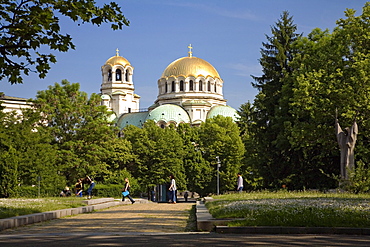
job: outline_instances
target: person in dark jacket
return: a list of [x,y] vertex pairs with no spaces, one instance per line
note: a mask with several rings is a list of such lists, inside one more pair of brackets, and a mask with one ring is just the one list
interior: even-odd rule
[[[123,191],[122,196],[123,194],[122,201],[124,201],[126,196],[127,197],[128,197],[132,204],[136,203],[135,202],[135,200],[133,200],[133,199],[130,195],[129,193],[130,187],[129,179],[127,178],[125,178],[125,184],[123,189],[121,190]],[[124,192],[128,192],[128,194],[126,193]]]

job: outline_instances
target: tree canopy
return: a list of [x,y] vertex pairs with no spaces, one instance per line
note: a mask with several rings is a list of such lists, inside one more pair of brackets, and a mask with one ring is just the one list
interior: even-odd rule
[[[292,34],[296,27],[284,13],[281,20],[277,22],[277,28],[272,28],[273,38],[267,37],[270,45],[263,44],[261,63],[264,74],[260,77],[253,77],[258,81],[255,85],[260,91],[255,99],[253,107],[246,105],[240,108],[241,118],[248,123],[242,126],[246,135],[244,141],[255,147],[252,153],[248,153],[247,161],[252,163],[264,180],[264,187],[280,188],[283,184],[293,189],[316,188],[332,188],[338,185],[336,180],[327,177],[332,174],[339,174],[339,161],[340,153],[334,132],[335,114],[337,108],[339,113],[338,118],[342,126],[349,127],[356,118],[359,125],[359,133],[355,150],[356,160],[369,164],[368,138],[369,134],[369,76],[370,60],[368,38],[370,31],[370,4],[366,2],[361,15],[355,16],[355,11],[348,8],[345,12],[345,18],[338,20],[336,28],[331,32],[327,30],[314,29],[307,36]],[[278,38],[284,34],[286,38]],[[283,23],[288,25],[279,25]]]
[[43,121],[50,132],[52,139],[51,143],[58,152],[58,161],[60,172],[64,174],[68,181],[77,181],[78,178],[89,175],[97,179],[102,178],[108,171],[109,165],[106,160],[111,160],[110,155],[117,138],[118,131],[109,120],[110,113],[105,106],[100,105],[101,98],[98,94],[93,94],[88,97],[86,93],[79,91],[79,83],[70,83],[64,79],[61,85],[57,83],[46,90],[38,92],[36,99],[32,101],[34,106],[42,113]]
[[55,63],[56,59],[55,55],[51,53],[44,53],[45,47],[51,50],[62,52],[66,52],[70,49],[75,49],[71,35],[60,33],[60,17],[64,16],[79,24],[90,23],[98,26],[104,23],[111,23],[112,30],[122,29],[123,26],[129,25],[129,21],[125,18],[118,4],[114,2],[98,7],[96,1],[90,0],[7,0],[0,3],[0,79],[7,78],[11,84],[19,83],[23,83],[23,76],[33,72],[37,73],[40,78],[44,78],[50,69],[50,63]]

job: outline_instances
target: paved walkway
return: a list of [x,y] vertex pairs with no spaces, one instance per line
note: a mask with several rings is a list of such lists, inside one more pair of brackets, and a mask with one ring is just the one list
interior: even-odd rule
[[291,235],[251,234],[242,235],[234,234],[222,234],[203,232],[186,232],[189,228],[189,211],[194,204],[188,203],[169,204],[165,203],[138,203],[119,206],[92,213],[83,214],[17,228],[0,231],[0,247],[8,246],[27,247],[35,246],[48,247],[60,246],[64,247],[77,246],[163,246],[257,246],[261,245],[268,246],[369,246],[370,236],[342,235],[305,235],[295,234]]
[[17,234],[21,231],[24,234],[50,233],[57,234],[69,232],[74,233],[92,233],[96,232],[105,233],[117,233],[150,232],[155,233],[163,232],[167,233],[180,232],[185,232],[190,212],[189,211],[195,203],[179,203],[175,204],[161,203],[155,203],[149,202],[145,203],[125,204],[121,206],[114,207],[92,213],[80,214],[75,216],[58,219],[47,222],[43,222],[14,229],[7,229],[0,232],[0,236],[4,234]]

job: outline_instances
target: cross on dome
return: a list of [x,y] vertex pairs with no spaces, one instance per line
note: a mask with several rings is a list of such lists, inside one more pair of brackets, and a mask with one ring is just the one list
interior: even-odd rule
[[192,50],[193,48],[191,44],[190,43],[188,47],[189,49],[189,53],[188,51],[189,57],[192,57]]
[[117,47],[116,52],[116,56],[119,56],[119,49]]

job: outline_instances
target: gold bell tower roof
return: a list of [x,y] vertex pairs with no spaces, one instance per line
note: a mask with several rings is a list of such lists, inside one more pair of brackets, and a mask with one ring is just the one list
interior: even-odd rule
[[109,65],[113,67],[113,66],[118,65],[126,66],[127,65],[131,65],[129,61],[125,58],[121,56],[119,56],[119,51],[120,50],[116,49],[116,55],[110,58],[106,61],[105,65]]
[[190,44],[188,47],[189,48],[188,57],[183,57],[176,60],[169,64],[162,74],[161,78],[176,77],[182,76],[187,77],[192,76],[197,77],[201,76],[205,77],[220,78],[219,74],[215,68],[211,64],[204,60],[193,56],[192,47]]

